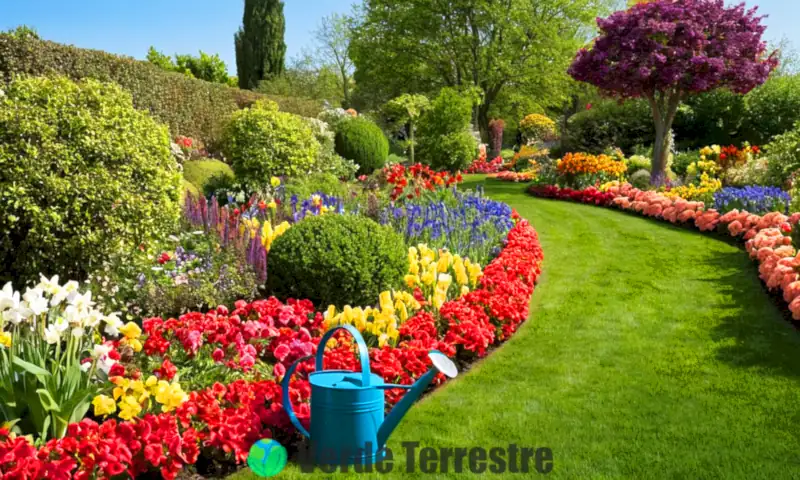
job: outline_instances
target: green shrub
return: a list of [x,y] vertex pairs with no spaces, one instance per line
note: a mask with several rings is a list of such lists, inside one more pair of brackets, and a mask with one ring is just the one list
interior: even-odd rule
[[634,155],[629,157],[626,162],[628,166],[627,174],[630,175],[640,170],[645,170],[649,172],[651,168],[651,158],[640,155]]
[[595,154],[601,153],[609,147],[620,147],[628,155],[636,145],[651,145],[656,137],[649,105],[645,101],[631,100],[622,104],[612,101],[604,101],[593,105],[591,109],[583,111],[571,117],[568,122],[566,135],[562,136],[563,151],[580,151]]
[[699,151],[695,150],[691,150],[693,151],[679,152],[674,155],[674,160],[672,165],[672,169],[678,176],[685,176],[689,165],[700,160],[700,156]]
[[362,117],[359,117],[339,123],[335,139],[336,151],[339,155],[356,163],[359,167],[358,174],[368,174],[384,166],[389,152],[389,144],[381,129],[374,123]]
[[322,102],[305,99],[276,96],[266,96],[220,84],[190,78],[180,73],[168,72],[148,62],[95,50],[82,49],[26,36],[21,37],[8,34],[0,34],[0,82],[10,80],[13,75],[23,74],[35,76],[57,74],[64,75],[74,80],[89,78],[117,83],[132,94],[134,104],[137,108],[149,111],[156,118],[169,126],[172,135],[184,135],[203,141],[212,151],[219,142],[225,124],[232,113],[242,108],[249,106],[259,99],[267,98],[276,102],[283,111],[313,118],[322,110]]
[[745,121],[747,134],[745,139],[756,145],[761,145],[769,141],[775,136],[791,130],[795,122],[800,121],[800,73],[795,75],[779,76],[771,78],[761,86],[753,90],[746,96],[747,104],[747,113]]
[[312,194],[319,193],[336,196],[344,198],[349,191],[348,184],[342,182],[334,175],[330,173],[316,173],[311,175],[297,177],[289,179],[285,185],[285,190],[286,198],[291,198],[294,194],[301,201],[310,197]]
[[500,155],[503,159],[503,160],[507,162],[512,159],[515,156],[516,152],[512,149],[505,149],[501,150]]
[[4,274],[18,281],[38,277],[38,273],[57,273],[66,278],[81,278],[101,260],[172,231],[179,217],[182,188],[178,166],[170,152],[170,141],[167,129],[157,123],[146,113],[134,109],[130,95],[117,86],[92,80],[75,83],[64,77],[21,79],[14,81],[0,101],[0,199],[0,257]]
[[420,160],[435,169],[455,171],[465,168],[475,157],[477,153],[477,143],[470,132],[472,113],[472,99],[454,89],[444,88],[431,104],[430,108],[421,119],[418,131],[417,140],[419,145],[418,152]]
[[390,153],[387,159],[386,164],[404,164],[408,162],[409,161],[408,157],[407,157],[403,155],[399,155],[392,153],[391,155]]
[[183,175],[185,179],[196,187],[200,191],[205,191],[208,183],[215,177],[224,179],[229,183],[235,182],[235,176],[233,171],[230,166],[219,160],[206,158],[186,162],[183,166]]
[[335,133],[326,122],[315,118],[303,118],[311,129],[315,138],[320,145],[313,171],[329,173],[338,178],[351,180],[358,170],[358,165],[351,160],[346,159],[342,157],[335,152]]
[[650,184],[651,174],[652,173],[647,170],[642,169],[635,172],[630,176],[629,181],[634,187],[644,190],[649,188]]
[[321,309],[332,303],[338,307],[346,305],[361,306],[375,304],[380,291],[397,287],[408,267],[406,249],[402,237],[390,228],[363,217],[338,215],[326,215],[305,219],[276,239],[271,248],[268,269],[268,285],[272,293],[282,298],[309,298]]
[[784,185],[800,168],[800,122],[797,122],[793,129],[775,137],[771,142],[764,147],[768,158],[768,163],[766,180],[769,184],[776,185]]
[[238,180],[254,188],[268,184],[272,176],[305,175],[311,170],[315,162],[320,146],[308,124],[301,117],[279,111],[277,105],[270,101],[259,101],[250,108],[246,108],[233,114],[225,132],[224,149]]

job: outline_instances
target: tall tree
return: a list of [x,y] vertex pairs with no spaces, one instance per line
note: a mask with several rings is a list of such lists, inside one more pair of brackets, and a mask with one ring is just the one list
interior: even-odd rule
[[286,45],[284,40],[285,30],[284,3],[279,0],[245,0],[244,5],[243,25],[235,35],[235,41],[237,68],[240,89],[255,89],[260,81],[283,73],[285,66]]
[[356,67],[355,80],[360,92],[382,102],[404,93],[434,93],[442,87],[479,87],[482,91],[482,99],[475,109],[474,116],[483,135],[488,138],[489,110],[503,91],[510,88],[538,98],[541,104],[560,105],[563,99],[563,86],[568,79],[565,72],[574,51],[589,35],[591,22],[610,0],[366,0],[360,25],[354,31],[351,52]]
[[335,13],[323,18],[315,33],[318,44],[318,54],[324,63],[335,68],[338,73],[343,95],[345,107],[349,107],[351,98],[351,86],[353,70],[353,63],[350,57],[351,25],[352,20],[346,16]]
[[766,43],[761,39],[765,29],[755,8],[747,10],[744,4],[726,7],[723,0],[658,0],[635,5],[627,10],[617,12],[605,19],[597,19],[601,32],[589,49],[581,49],[568,72],[577,80],[587,82],[618,98],[644,98],[650,104],[656,131],[650,183],[660,186],[665,180],[672,126],[680,104],[691,95],[723,87],[740,94],[746,93],[765,81],[778,62],[774,55],[766,56]]

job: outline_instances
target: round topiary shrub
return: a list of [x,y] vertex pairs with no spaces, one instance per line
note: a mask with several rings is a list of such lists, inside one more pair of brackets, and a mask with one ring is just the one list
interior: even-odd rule
[[528,143],[533,143],[543,141],[549,141],[556,137],[556,126],[555,122],[546,116],[539,114],[530,114],[523,118],[520,123],[519,128],[524,140]]
[[268,184],[272,176],[295,176],[307,174],[313,167],[320,147],[311,129],[302,117],[279,111],[275,102],[264,100],[255,103],[252,107],[235,112],[226,128],[224,136],[224,153],[231,165],[238,180],[255,188]]
[[64,278],[82,278],[111,255],[130,251],[141,243],[167,234],[175,228],[180,215],[182,183],[178,165],[171,154],[169,132],[146,113],[135,109],[130,94],[115,85],[91,80],[76,83],[64,77],[17,79],[4,94],[0,90],[0,263],[2,280],[14,279],[15,283],[38,278],[39,273],[60,275]]
[[307,218],[295,225],[275,240],[269,254],[267,283],[271,293],[281,298],[309,298],[321,309],[331,304],[341,307],[345,305],[362,306],[375,304],[381,291],[397,287],[408,267],[406,248],[401,236],[390,228],[363,217],[333,214]]
[[372,122],[361,117],[343,121],[339,126],[336,135],[335,144],[337,153],[346,159],[354,161],[359,167],[358,174],[369,174],[383,166],[389,153],[389,143],[380,128]]

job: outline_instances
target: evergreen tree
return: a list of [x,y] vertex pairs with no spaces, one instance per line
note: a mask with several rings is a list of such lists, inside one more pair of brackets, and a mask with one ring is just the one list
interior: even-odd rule
[[285,28],[284,3],[279,0],[245,0],[244,5],[243,25],[235,35],[235,41],[237,68],[240,89],[255,89],[260,81],[283,73],[286,49],[286,45],[284,41]]

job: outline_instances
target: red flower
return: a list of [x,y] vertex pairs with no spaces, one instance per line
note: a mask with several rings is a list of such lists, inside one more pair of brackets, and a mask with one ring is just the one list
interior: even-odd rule
[[166,264],[167,263],[171,260],[171,257],[169,253],[165,252],[163,252],[158,258],[158,263],[162,265]]
[[792,226],[787,222],[785,222],[780,225],[780,229],[783,233],[788,234],[792,232]]
[[170,381],[174,378],[178,371],[176,366],[167,358],[163,360],[161,367],[155,370],[154,373],[158,378],[163,379]]
[[218,348],[214,350],[212,354],[212,358],[215,362],[219,363],[220,362],[224,359],[225,355],[224,351],[222,349]]

